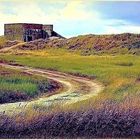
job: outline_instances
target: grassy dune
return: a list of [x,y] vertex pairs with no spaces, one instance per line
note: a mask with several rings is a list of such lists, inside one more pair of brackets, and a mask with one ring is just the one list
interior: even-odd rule
[[125,34],[121,34],[103,35],[95,35],[91,34],[87,35],[81,35],[74,37],[66,39],[57,39],[45,41],[36,41],[30,42],[25,45],[21,46],[21,49],[26,50],[36,50],[47,48],[62,48],[72,52],[79,52],[81,55],[86,56],[90,55],[90,54],[94,55],[112,54],[132,54],[139,55],[140,53],[140,44],[139,37],[140,39],[140,34],[139,34],[123,33]]

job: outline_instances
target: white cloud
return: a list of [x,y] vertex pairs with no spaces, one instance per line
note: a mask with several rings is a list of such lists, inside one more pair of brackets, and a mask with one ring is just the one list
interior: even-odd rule
[[[60,34],[68,36],[73,36],[78,34],[91,33],[111,33],[132,32],[136,32],[140,31],[140,26],[135,26],[122,20],[114,19],[113,20],[109,19],[103,19],[98,11],[96,11],[92,10],[92,11],[88,10],[88,5],[87,1],[81,0],[68,0],[66,1],[62,0],[56,1],[58,0],[31,0],[29,1],[25,0],[21,2],[22,1],[16,0],[12,0],[12,6],[11,7],[7,7],[8,5],[2,2],[11,2],[10,0],[0,0],[0,35],[3,34],[3,27],[4,23],[20,22],[35,23],[50,24],[54,24],[55,26],[56,31],[60,32]],[[45,8],[46,5],[46,10],[42,9],[42,3]],[[89,1],[93,4],[93,0]],[[11,8],[9,12],[8,9],[6,8]],[[60,7],[59,8],[60,5],[64,5]],[[55,8],[53,7],[55,4]],[[59,5],[58,7],[56,6]]]
[[[88,19],[92,17],[97,15],[97,13],[88,12],[85,8],[84,10],[85,2],[82,0],[68,0],[67,2],[59,0],[59,3],[63,3],[65,2],[65,7],[61,9],[59,8],[52,8],[51,11],[45,12],[44,12],[38,2],[42,0],[38,0],[34,1],[33,0],[20,2],[16,0],[13,0],[13,4],[15,4],[11,7],[10,8],[17,14],[9,14],[9,15],[2,12],[0,12],[0,21],[9,22],[42,22],[42,24],[45,21],[67,20],[81,20]],[[46,1],[48,2],[43,1],[46,6],[48,6],[53,7],[54,1]],[[2,5],[3,3],[0,6],[0,11],[2,7],[6,9],[7,5]],[[6,0],[7,2],[9,1],[7,0]],[[56,0],[55,2],[57,2]]]
[[119,33],[117,34],[122,33],[140,33],[140,26],[130,25],[126,25],[124,26],[115,27],[113,26],[107,26],[105,29],[104,34],[114,34]]
[[60,18],[70,20],[85,20],[93,18],[95,18],[96,15],[97,17],[97,12],[95,13],[87,11],[88,10],[84,8],[85,4],[83,1],[72,1],[68,3],[67,3],[66,7],[60,11]]
[[[14,12],[8,14],[4,12],[3,11],[4,8],[7,9],[7,5],[1,1],[0,2],[0,25],[2,25],[5,23],[21,22],[34,23],[42,23],[49,24],[51,23],[57,25],[55,24],[62,26],[58,28],[62,28],[67,25],[62,24],[68,22],[75,24],[74,23],[74,22],[78,22],[80,21],[87,22],[94,18],[95,19],[96,19],[95,16],[97,16],[97,13],[87,12],[87,10],[85,8],[85,1],[81,0],[69,0],[65,1],[61,0],[59,2],[59,4],[63,4],[65,5],[61,10],[60,8],[51,8],[51,10],[46,12],[47,11],[42,10],[42,8],[39,4],[39,3],[41,0],[32,1],[34,0],[29,1],[25,1],[21,2],[22,1],[13,0],[12,7],[10,7],[10,11],[11,10]],[[48,7],[48,5],[51,7],[59,1],[54,1],[57,2],[55,3],[52,1],[42,1],[42,3]],[[0,34],[2,34],[3,30],[0,30]],[[5,2],[8,2],[8,0],[5,0]]]

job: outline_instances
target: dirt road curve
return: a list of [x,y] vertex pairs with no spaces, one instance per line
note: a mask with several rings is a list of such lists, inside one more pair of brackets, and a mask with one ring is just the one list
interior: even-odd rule
[[55,107],[59,105],[71,104],[75,103],[79,101],[86,100],[91,97],[96,95],[103,90],[103,86],[99,83],[96,81],[90,80],[86,78],[81,77],[73,76],[72,75],[59,72],[57,72],[41,69],[37,69],[24,66],[14,66],[6,64],[0,63],[0,66],[13,69],[18,69],[25,72],[36,75],[39,75],[45,77],[49,79],[55,80],[55,81],[60,83],[63,85],[63,89],[61,92],[48,97],[43,97],[30,101],[21,102],[11,103],[4,104],[0,105],[0,113],[4,112],[5,113],[11,115],[17,113],[23,112],[25,110],[29,107],[35,108],[33,107],[37,106],[41,106],[47,110],[49,111],[51,107]]
[[19,43],[10,47],[7,47],[0,49],[0,53],[3,53],[13,49],[19,47],[20,45],[24,45],[25,43],[26,42],[22,42],[20,43]]

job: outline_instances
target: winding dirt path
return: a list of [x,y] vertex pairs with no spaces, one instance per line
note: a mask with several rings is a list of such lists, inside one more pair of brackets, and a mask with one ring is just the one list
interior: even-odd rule
[[0,63],[0,66],[13,69],[17,69],[30,74],[39,75],[45,77],[49,79],[54,80],[62,85],[63,87],[61,92],[50,96],[48,97],[43,97],[30,101],[19,102],[13,103],[8,103],[0,105],[0,113],[5,113],[11,115],[16,113],[16,114],[24,111],[30,107],[34,108],[37,106],[41,106],[45,107],[46,110],[50,111],[50,109],[59,105],[72,104],[78,102],[78,101],[87,100],[87,99],[97,95],[97,94],[103,90],[103,87],[99,82],[85,78],[81,77],[75,76],[68,74],[60,72],[52,71],[41,69],[34,68],[23,66],[15,66],[7,64]]
[[20,43],[19,43],[10,47],[7,47],[0,49],[0,53],[3,53],[16,48],[20,46],[20,45],[24,45],[25,43],[26,42],[22,42]]

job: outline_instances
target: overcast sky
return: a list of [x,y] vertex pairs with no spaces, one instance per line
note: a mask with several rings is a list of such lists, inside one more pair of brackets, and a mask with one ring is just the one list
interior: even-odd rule
[[53,24],[56,31],[66,37],[70,37],[82,34],[101,34],[120,33],[127,32],[140,33],[140,1],[135,2],[121,1],[105,1],[85,0],[0,0],[0,35],[4,34],[3,33],[3,29],[4,23],[15,23],[17,22],[32,23]]

